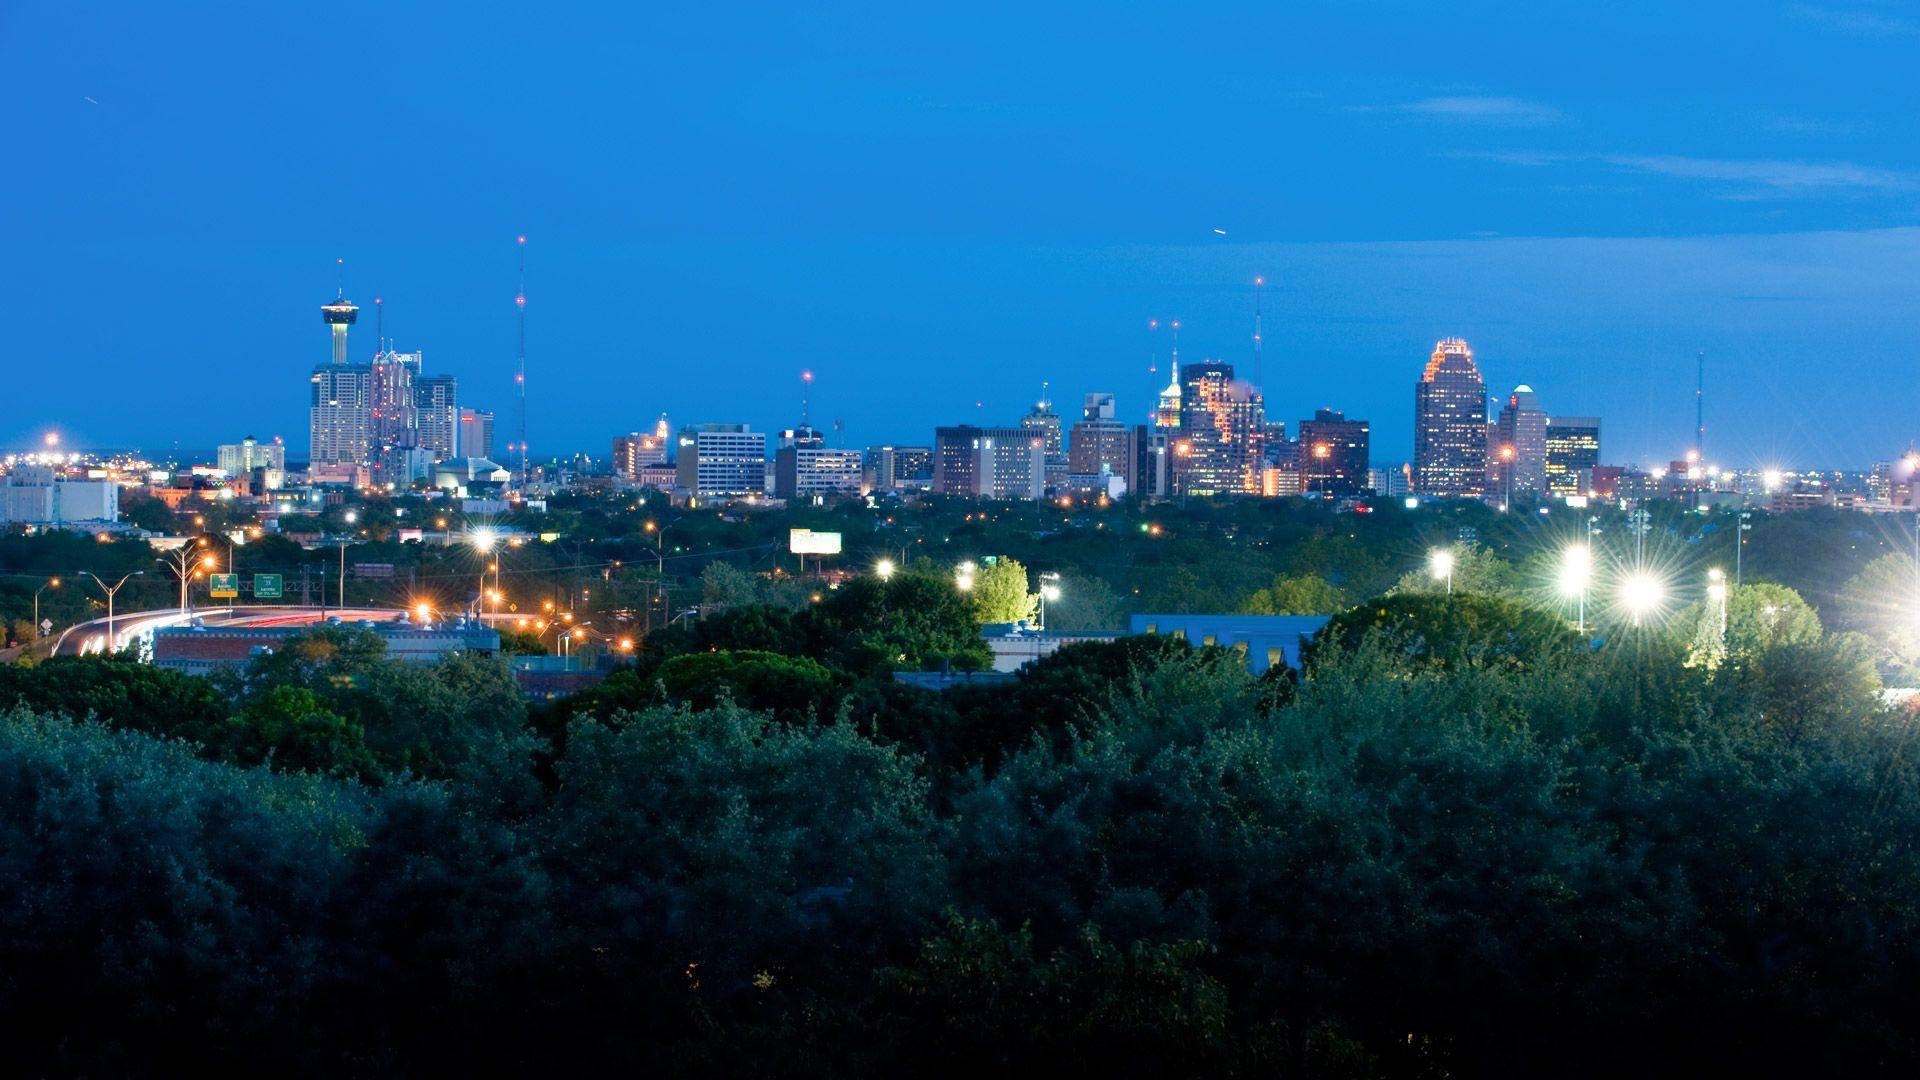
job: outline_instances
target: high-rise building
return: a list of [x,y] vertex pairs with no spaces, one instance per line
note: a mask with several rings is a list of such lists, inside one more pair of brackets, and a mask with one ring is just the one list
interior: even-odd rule
[[1020,422],[1021,427],[1042,437],[1044,452],[1051,457],[1063,454],[1063,441],[1062,418],[1052,409],[1052,402],[1045,397],[1043,387],[1043,397]]
[[862,454],[857,450],[830,448],[818,444],[804,445],[796,443],[776,449],[774,465],[774,497],[788,500],[838,497],[859,494],[863,486]]
[[871,446],[866,450],[864,467],[868,483],[874,491],[928,490],[931,486],[933,452],[928,446]]
[[1340,411],[1323,409],[1317,410],[1313,419],[1302,421],[1299,428],[1299,466],[1305,491],[1342,496],[1359,494],[1371,486],[1370,467],[1370,424],[1363,420],[1347,420]]
[[1493,428],[1488,451],[1489,480],[1488,493],[1490,498],[1539,498],[1547,492],[1547,415],[1540,409],[1534,390],[1522,384],[1513,391]]
[[451,375],[424,376],[418,373],[419,353],[414,353],[415,373],[413,395],[418,447],[426,452],[435,460],[447,460],[464,454],[468,456],[489,456],[474,451],[461,439],[464,415],[458,404],[457,380]]
[[1261,494],[1264,465],[1264,404],[1258,389],[1235,378],[1232,364],[1210,361],[1180,367],[1179,429],[1174,448],[1173,468],[1176,491],[1190,495]]
[[1170,374],[1170,384],[1160,392],[1157,398],[1154,416],[1155,427],[1164,432],[1176,431],[1180,427],[1181,404],[1181,390],[1177,366]]
[[310,409],[310,465],[359,465],[368,459],[373,446],[372,381],[370,365],[344,363],[316,366],[311,376]]
[[636,482],[645,466],[663,463],[667,460],[667,441],[655,433],[635,433],[615,437],[612,441],[611,470],[613,476],[629,483]]
[[1484,382],[1467,343],[1457,338],[1439,341],[1415,389],[1414,478],[1416,493],[1444,497],[1481,497],[1486,491],[1487,408]]
[[494,416],[493,412],[462,408],[459,412],[459,427],[456,444],[457,456],[491,459],[494,451]]
[[376,443],[395,445],[412,445],[416,424],[414,393],[414,379],[420,369],[421,353],[402,354],[388,349],[377,354],[372,362],[370,381],[372,418]]
[[1086,394],[1082,420],[1072,426],[1068,450],[1069,472],[1078,475],[1106,475],[1120,478],[1130,492],[1134,487],[1133,477],[1134,461],[1133,432],[1130,426],[1116,418],[1114,395],[1108,393]]
[[985,428],[968,425],[936,428],[933,489],[938,494],[1006,499],[1039,499],[1045,495],[1046,461],[1044,434],[1022,427]]
[[753,431],[745,424],[696,424],[682,429],[678,439],[677,470],[678,485],[694,496],[703,498],[751,496],[765,494],[767,477],[766,433]]
[[239,444],[223,444],[217,447],[216,464],[220,470],[234,477],[247,475],[257,468],[276,473],[285,473],[285,448],[277,439],[271,442],[263,443],[248,435]]
[[1601,420],[1597,417],[1550,417],[1545,428],[1546,457],[1545,470],[1547,490],[1555,495],[1585,494],[1592,489],[1594,471],[1599,464]]

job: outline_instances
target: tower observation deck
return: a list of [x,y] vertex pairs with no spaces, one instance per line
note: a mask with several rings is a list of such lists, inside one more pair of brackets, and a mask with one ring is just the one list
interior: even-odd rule
[[347,363],[347,331],[356,320],[358,308],[342,294],[335,301],[322,306],[323,319],[332,328],[332,362],[337,365]]

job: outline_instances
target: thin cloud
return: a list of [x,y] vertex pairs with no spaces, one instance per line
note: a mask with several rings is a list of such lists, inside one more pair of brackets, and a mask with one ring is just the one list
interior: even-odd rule
[[1905,37],[1920,36],[1920,22],[1872,10],[1856,8],[1841,9],[1810,5],[1795,5],[1789,9],[1796,16],[1845,32],[1868,37]]
[[1917,185],[1913,174],[1844,162],[1809,162],[1766,160],[1739,161],[1668,155],[1608,155],[1601,159],[1609,164],[1635,171],[1678,178],[1719,182],[1790,195],[1835,191],[1908,191]]
[[1566,118],[1559,110],[1544,104],[1511,97],[1483,96],[1442,96],[1382,107],[1385,111],[1429,117],[1448,121],[1510,127],[1541,127],[1562,123]]

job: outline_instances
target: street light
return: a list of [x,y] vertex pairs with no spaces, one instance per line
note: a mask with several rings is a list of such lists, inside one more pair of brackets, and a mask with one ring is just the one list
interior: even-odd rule
[[97,575],[83,569],[80,574],[93,578],[106,595],[108,610],[107,652],[111,654],[116,651],[115,626],[115,611],[114,606],[116,593],[134,576],[143,576],[144,571],[133,571],[124,576],[113,586],[109,588]]
[[1586,595],[1591,576],[1591,548],[1587,545],[1574,545],[1565,549],[1562,554],[1558,583],[1563,596],[1577,597],[1577,628],[1584,634],[1584,610]]
[[1727,630],[1728,618],[1727,601],[1729,592],[1722,569],[1716,567],[1708,569],[1708,578],[1707,595],[1710,603],[1716,607],[1718,612],[1718,632],[1723,641]]
[[180,593],[179,610],[183,615],[189,611],[189,588],[192,579],[209,566],[218,566],[212,554],[200,553],[196,555],[196,547],[188,546],[177,549],[167,556],[155,560],[168,565],[175,573],[180,583]]
[[876,564],[875,571],[878,577],[883,581],[890,580],[895,571],[895,565],[890,559],[882,559]]
[[1620,585],[1620,600],[1631,614],[1635,627],[1642,625],[1644,618],[1658,609],[1665,599],[1665,586],[1657,577],[1645,571],[1636,571],[1625,578]]
[[1041,587],[1039,593],[1040,598],[1039,615],[1039,624],[1043,629],[1046,624],[1046,604],[1051,601],[1058,601],[1061,595],[1061,591],[1058,584],[1060,576],[1057,572],[1045,572],[1040,575]]
[[1429,569],[1435,581],[1444,580],[1447,596],[1451,595],[1455,562],[1454,553],[1449,549],[1436,549],[1429,554]]
[[48,588],[59,588],[62,581],[56,577],[51,579],[36,590],[33,600],[33,620],[34,632],[36,641],[45,636],[41,628],[40,611],[39,605],[41,594]]
[[968,561],[959,565],[956,572],[956,587],[963,592],[971,591],[974,585],[974,574],[977,568],[975,563]]

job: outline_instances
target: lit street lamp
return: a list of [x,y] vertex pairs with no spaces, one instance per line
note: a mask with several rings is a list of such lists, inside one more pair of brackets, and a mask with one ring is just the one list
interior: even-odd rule
[[48,588],[58,588],[61,584],[61,580],[55,576],[34,592],[33,603],[33,620],[35,641],[45,636],[41,627],[40,610],[39,606],[41,594]]
[[974,585],[974,575],[977,568],[975,563],[968,561],[959,565],[956,571],[956,587],[963,592],[971,591]]
[[883,581],[888,581],[893,575],[895,571],[895,565],[892,560],[886,559],[882,559],[875,565],[875,571],[878,577]]
[[1586,596],[1591,578],[1591,548],[1587,545],[1574,545],[1563,550],[1559,576],[1559,587],[1562,595],[1577,597],[1577,628],[1584,634],[1584,612]]
[[124,576],[113,586],[109,587],[96,575],[89,571],[84,570],[79,573],[94,579],[107,597],[108,620],[107,636],[108,646],[106,652],[110,655],[116,651],[114,602],[116,594],[132,577],[143,576],[144,571],[133,571]]
[[1723,571],[1716,567],[1708,570],[1707,600],[1718,610],[1718,634],[1721,641],[1725,638],[1728,622],[1728,614],[1727,603],[1729,592]]
[[1645,571],[1636,571],[1623,581],[1620,588],[1620,599],[1632,616],[1635,627],[1641,626],[1645,617],[1658,609],[1665,599],[1665,588],[1658,578]]
[[1039,593],[1040,598],[1039,615],[1039,624],[1042,629],[1046,624],[1046,604],[1050,601],[1057,601],[1062,594],[1058,584],[1060,576],[1057,572],[1047,572],[1040,575],[1041,587]]
[[1454,553],[1449,549],[1436,549],[1429,554],[1429,568],[1434,580],[1445,580],[1446,595],[1451,596],[1455,559]]

